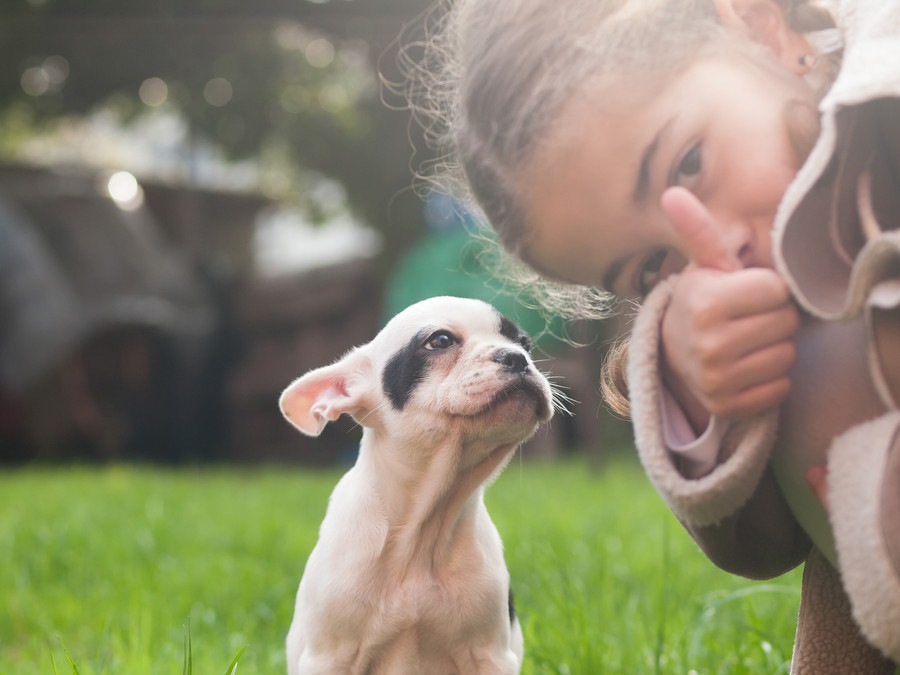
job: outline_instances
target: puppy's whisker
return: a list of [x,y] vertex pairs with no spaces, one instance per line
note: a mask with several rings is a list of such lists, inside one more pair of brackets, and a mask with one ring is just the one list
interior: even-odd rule
[[570,403],[580,403],[580,401],[570,396],[564,392],[557,390],[551,388],[551,394],[554,399],[564,401]]
[[565,384],[565,378],[559,375],[555,375],[551,373],[544,373],[544,377],[550,384],[552,388],[562,390],[567,390],[571,388]]
[[[550,381],[550,387],[553,394],[569,398],[567,393],[565,392],[571,389],[570,388],[557,382]],[[548,382],[549,380],[552,378],[548,378]]]
[[362,428],[362,424],[368,417],[377,412],[388,405],[389,405],[390,401],[385,401],[371,410],[364,416],[351,427],[353,429],[358,428],[356,427]]
[[571,416],[573,413],[567,404],[575,405],[579,402],[555,386],[551,385],[551,403],[555,411],[564,413]]
[[551,397],[551,402],[555,408],[565,412],[569,412],[568,407],[570,405],[576,405],[580,402],[567,396],[557,396],[555,397]]
[[519,474],[520,490],[524,484],[523,476],[524,472],[524,463],[523,454],[521,446],[517,449]]

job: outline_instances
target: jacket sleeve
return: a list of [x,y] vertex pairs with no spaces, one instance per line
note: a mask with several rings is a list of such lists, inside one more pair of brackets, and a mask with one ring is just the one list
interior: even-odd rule
[[790,673],[794,675],[820,675],[824,673],[853,673],[861,675],[895,675],[895,664],[885,656],[865,638],[853,617],[850,604],[839,573],[817,549],[813,548],[804,566],[800,605]]
[[680,471],[676,459],[666,444],[662,420],[662,388],[659,367],[659,338],[661,321],[669,302],[675,277],[671,277],[654,290],[639,311],[632,333],[629,350],[628,383],[635,440],[640,460],[649,479],[664,500],[712,562],[726,571],[752,578],[768,578],[783,573],[803,561],[809,551],[810,542],[792,515],[777,486],[768,463],[777,427],[777,411],[769,412],[745,422],[734,424],[722,440],[716,466],[701,478],[689,478]]
[[850,600],[854,616],[867,638],[893,660],[900,662],[900,412],[894,411],[851,429],[836,438],[829,452],[828,463],[828,502],[842,578]]

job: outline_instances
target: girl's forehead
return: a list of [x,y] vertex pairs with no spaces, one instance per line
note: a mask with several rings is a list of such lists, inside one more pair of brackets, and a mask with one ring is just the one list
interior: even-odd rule
[[[586,132],[601,125],[610,131],[611,141],[615,141],[620,129],[631,128],[635,125],[634,116],[645,114],[649,106],[660,106],[660,91],[666,83],[659,78],[647,75],[637,78],[593,78],[582,85],[558,108],[554,117],[536,144],[531,157],[541,162],[561,150],[581,143]],[[527,168],[532,168],[535,162],[529,162]]]
[[603,231],[605,237],[613,237],[638,215],[635,193],[639,185],[642,162],[672,108],[658,101],[640,105],[632,95],[602,102],[598,94],[573,97],[560,111],[555,126],[532,156],[520,177],[522,210],[526,222],[524,247],[537,266],[564,280],[573,280],[551,266],[541,263],[546,259],[571,261],[591,257],[595,266],[606,261],[605,249],[608,242],[601,242],[596,232]]

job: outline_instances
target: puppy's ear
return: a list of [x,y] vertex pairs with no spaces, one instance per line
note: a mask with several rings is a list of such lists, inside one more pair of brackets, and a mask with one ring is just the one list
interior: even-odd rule
[[290,384],[282,394],[279,400],[279,406],[286,419],[303,433],[312,436],[318,436],[322,431],[328,422],[334,421],[345,413],[349,414],[363,406],[365,371],[368,365],[367,359],[359,352],[353,352],[337,363],[311,371]]

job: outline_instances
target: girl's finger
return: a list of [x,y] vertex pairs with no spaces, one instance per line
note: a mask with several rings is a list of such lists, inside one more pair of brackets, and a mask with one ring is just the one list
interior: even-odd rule
[[750,314],[734,319],[723,331],[719,339],[724,343],[729,345],[728,352],[732,358],[739,358],[770,345],[791,339],[795,336],[801,325],[801,319],[796,307],[788,304],[774,310],[754,314]]
[[719,230],[708,211],[695,195],[683,187],[676,186],[667,189],[661,196],[660,205],[684,243],[685,250],[692,264],[697,267],[714,269],[726,272],[736,271],[743,267],[739,259],[729,251],[721,237]]
[[792,341],[782,341],[751,353],[740,359],[731,370],[730,382],[744,389],[775,380],[789,374],[792,367],[796,364],[797,356],[796,347]]
[[791,380],[787,375],[758,385],[748,387],[725,402],[711,401],[707,409],[713,414],[724,418],[746,419],[762,412],[778,406],[786,399],[791,389]]

